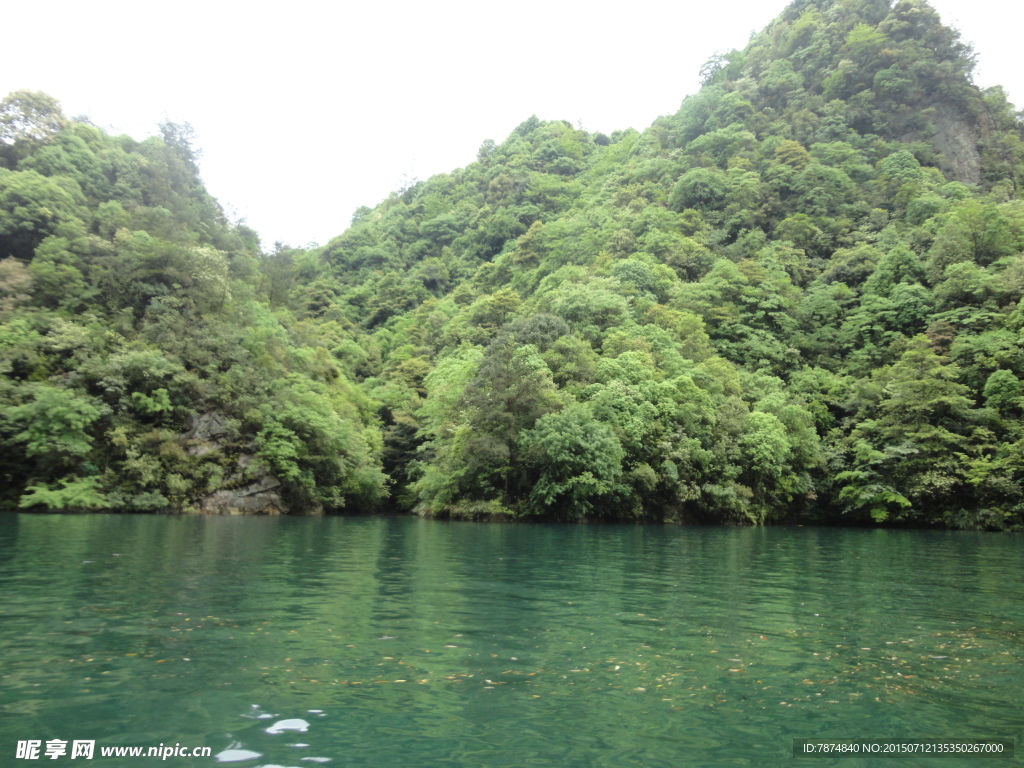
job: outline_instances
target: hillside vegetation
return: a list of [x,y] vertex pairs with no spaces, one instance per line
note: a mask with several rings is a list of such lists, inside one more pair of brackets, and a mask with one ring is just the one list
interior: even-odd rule
[[40,94],[11,94],[0,113],[0,457],[3,503],[27,509],[207,510],[218,495],[241,488],[278,496],[268,511],[402,509],[432,516],[758,523],[784,520],[1009,529],[1024,526],[1024,307],[1023,123],[998,88],[982,92],[971,84],[972,53],[922,0],[802,0],[794,3],[745,48],[707,62],[702,90],[643,132],[590,133],[564,122],[527,119],[503,143],[485,142],[471,165],[418,183],[355,215],[351,228],[320,249],[260,251],[255,232],[229,223],[199,181],[186,126],[164,125],[163,137],[138,142],[63,118],[55,101]]

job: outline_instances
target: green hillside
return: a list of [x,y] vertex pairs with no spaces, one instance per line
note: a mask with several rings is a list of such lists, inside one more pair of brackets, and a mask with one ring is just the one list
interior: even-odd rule
[[20,91],[0,103],[0,281],[0,443],[0,504],[27,509],[162,510],[238,508],[271,511],[331,509],[374,503],[386,495],[374,405],[343,377],[328,353],[303,341],[301,328],[289,328],[267,302],[274,278],[265,272],[255,232],[231,226],[199,181],[187,127],[164,124],[162,140],[107,136],[94,126],[65,120],[53,98]]
[[800,521],[1013,529],[1024,526],[1024,339],[1024,203],[1016,198],[1024,172],[1024,124],[998,88],[982,92],[971,84],[972,54],[921,0],[800,0],[743,49],[707,62],[702,90],[642,133],[591,134],[564,122],[525,121],[502,143],[484,142],[474,163],[393,194],[321,249],[260,252],[254,232],[229,224],[200,184],[186,128],[173,125],[142,143],[64,119],[52,98],[13,93],[0,109],[0,425],[0,470],[7,474],[1,502],[26,509],[229,510],[282,512],[404,510],[432,516],[752,523]]

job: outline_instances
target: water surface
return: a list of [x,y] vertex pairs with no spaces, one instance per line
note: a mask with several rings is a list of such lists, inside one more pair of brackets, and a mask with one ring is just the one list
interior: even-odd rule
[[[1020,738],[1024,733],[1024,538],[991,534],[800,528],[747,529],[442,523],[407,519],[182,518],[150,516],[41,516],[0,514],[0,765],[34,763],[13,760],[19,739],[95,739],[96,758],[48,760],[46,765],[313,766],[741,766],[792,765],[792,738]],[[213,758],[100,758],[100,746],[210,746]],[[808,760],[807,765],[896,766],[900,760]],[[912,765],[966,766],[967,760],[923,758]]]

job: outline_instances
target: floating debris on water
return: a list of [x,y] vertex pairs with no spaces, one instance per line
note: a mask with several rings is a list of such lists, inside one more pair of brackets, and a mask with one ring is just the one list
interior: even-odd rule
[[221,752],[214,756],[217,762],[225,763],[246,761],[261,757],[261,753],[250,750],[233,748],[229,748]]
[[273,734],[281,733],[291,731],[304,732],[308,729],[310,724],[306,721],[302,719],[287,719],[278,722],[265,730],[266,733]]

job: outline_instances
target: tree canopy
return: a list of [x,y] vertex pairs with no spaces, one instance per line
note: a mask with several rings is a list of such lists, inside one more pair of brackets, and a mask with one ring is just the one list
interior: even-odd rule
[[564,122],[529,118],[503,142],[485,141],[473,163],[396,191],[323,247],[261,251],[255,232],[228,219],[201,184],[189,126],[163,125],[161,137],[139,142],[65,119],[52,97],[19,91],[0,103],[0,451],[8,478],[3,501],[27,509],[195,509],[217,493],[274,478],[296,511],[396,508],[425,515],[479,518],[628,519],[758,524],[783,520],[1008,529],[1024,527],[1024,308],[1024,204],[1017,196],[1024,173],[1024,123],[998,88],[982,92],[971,83],[972,53],[925,1],[799,0],[740,50],[719,55],[702,71],[703,88],[641,133],[592,134]]

